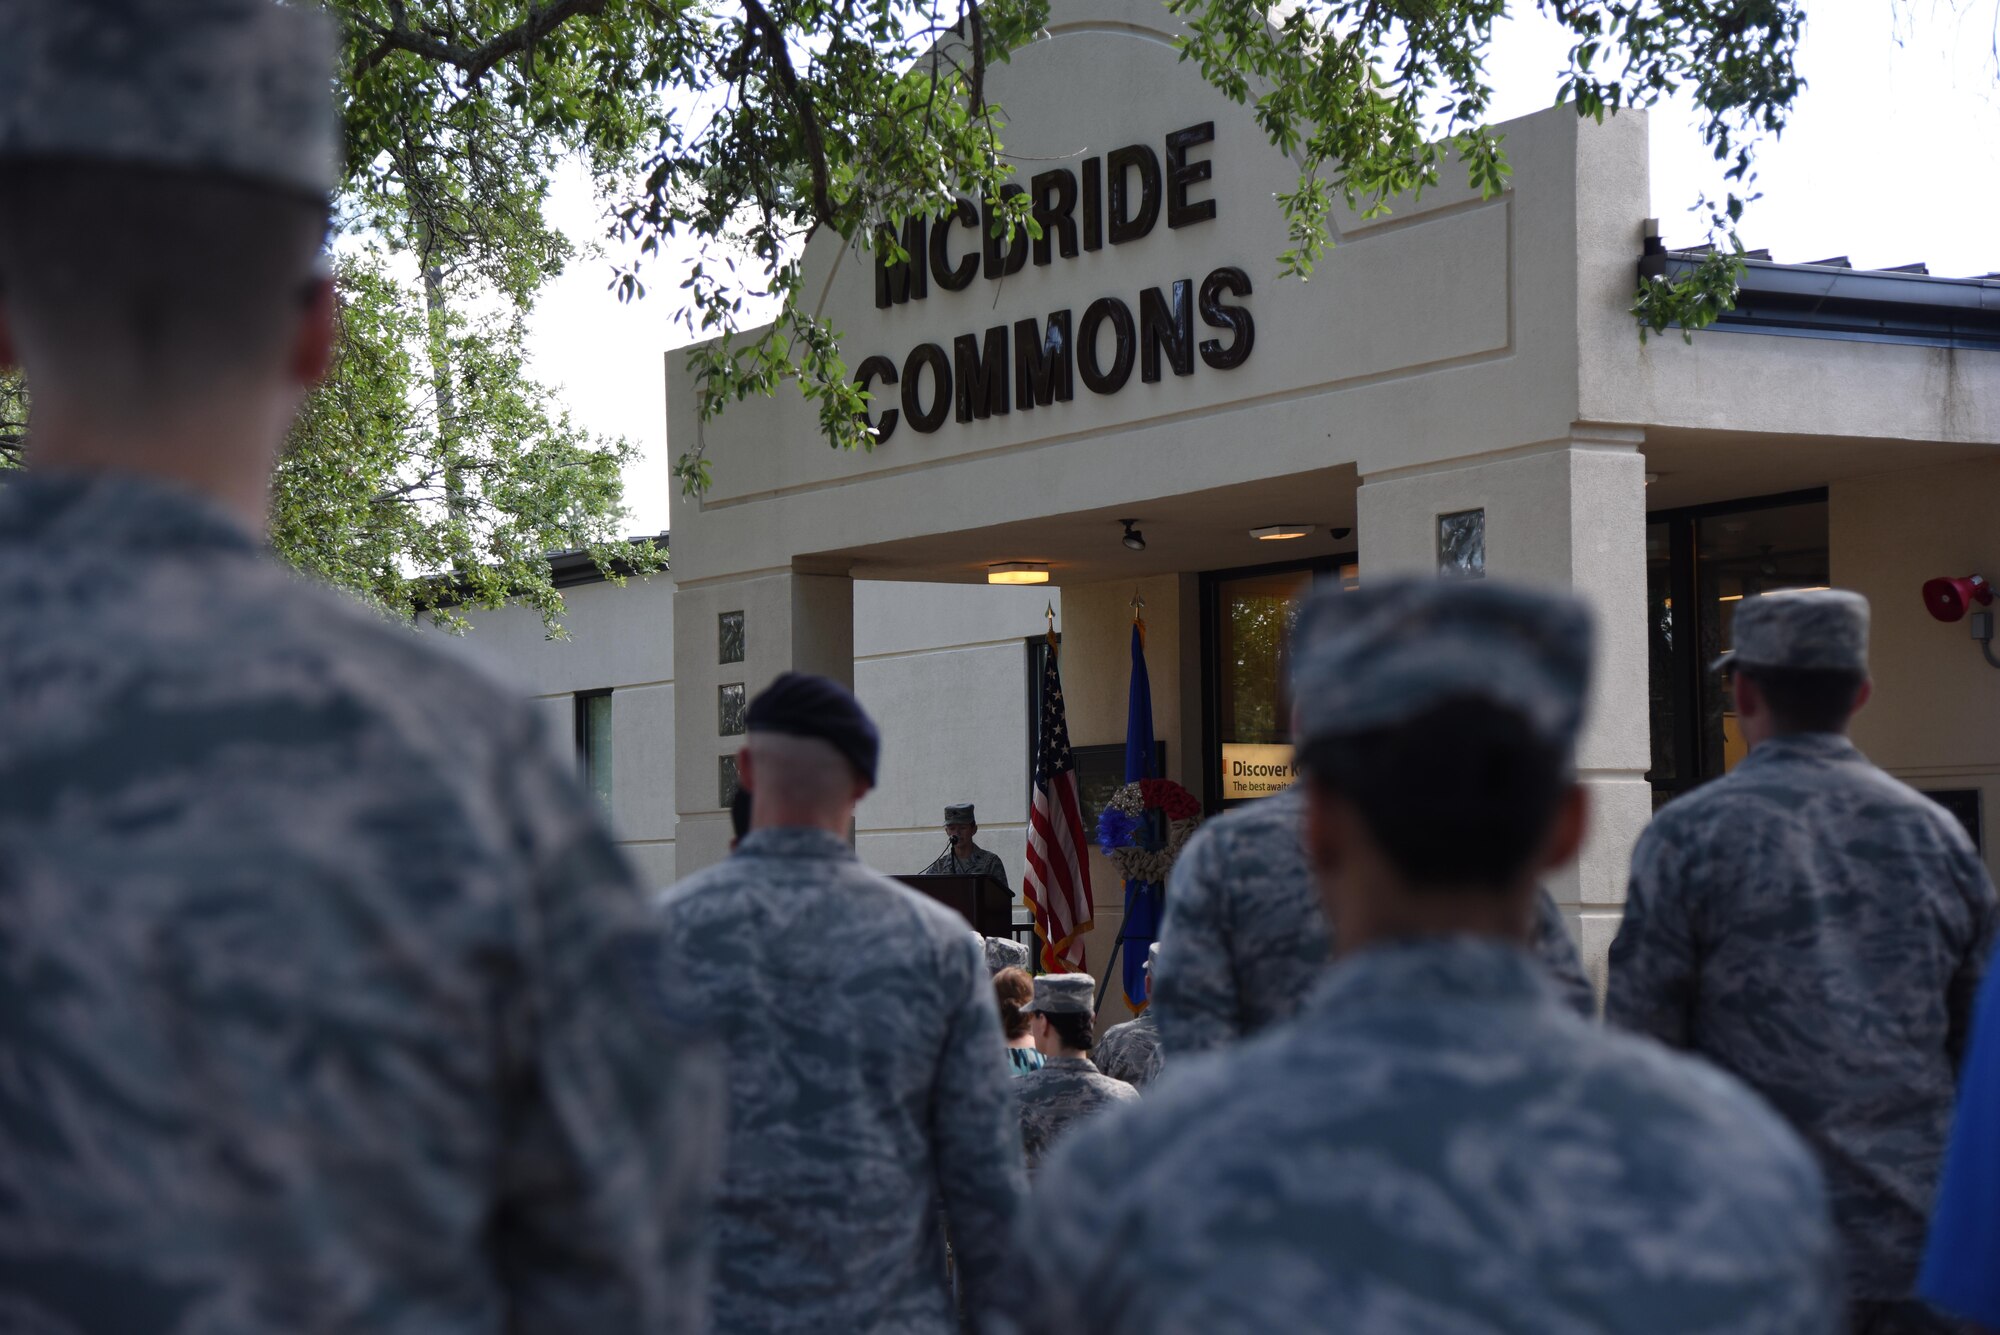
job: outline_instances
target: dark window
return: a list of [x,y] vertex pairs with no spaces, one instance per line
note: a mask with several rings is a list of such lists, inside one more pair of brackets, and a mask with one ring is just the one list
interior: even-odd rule
[[608,812],[612,803],[613,692],[607,689],[578,692],[574,697],[574,726],[579,765],[583,780]]

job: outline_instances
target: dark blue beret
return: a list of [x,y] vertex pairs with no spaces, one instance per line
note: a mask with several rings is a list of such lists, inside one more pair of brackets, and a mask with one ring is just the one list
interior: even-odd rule
[[765,732],[824,740],[838,750],[871,786],[875,783],[880,747],[879,731],[850,691],[826,677],[789,672],[781,675],[750,702],[745,723],[749,733]]

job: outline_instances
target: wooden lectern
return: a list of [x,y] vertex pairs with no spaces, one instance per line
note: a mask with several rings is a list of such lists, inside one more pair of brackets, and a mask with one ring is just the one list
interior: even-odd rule
[[991,876],[967,874],[919,874],[899,876],[895,879],[959,913],[974,930],[985,936],[1013,939],[1014,929],[1011,891]]

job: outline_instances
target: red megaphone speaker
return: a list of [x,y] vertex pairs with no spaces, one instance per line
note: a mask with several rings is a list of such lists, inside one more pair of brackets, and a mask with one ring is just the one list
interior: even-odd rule
[[1963,619],[1972,605],[1990,605],[1994,598],[1992,590],[1985,579],[1977,574],[1962,578],[1952,577],[1935,578],[1924,582],[1922,593],[1927,611],[1938,621],[1949,623]]

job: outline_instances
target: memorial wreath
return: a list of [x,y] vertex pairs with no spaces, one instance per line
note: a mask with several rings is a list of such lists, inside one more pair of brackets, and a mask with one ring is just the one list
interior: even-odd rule
[[1182,786],[1167,779],[1146,779],[1125,784],[1115,792],[1100,815],[1096,832],[1098,847],[1117,864],[1123,880],[1164,884],[1172,867],[1202,817],[1200,803]]

